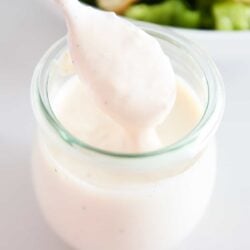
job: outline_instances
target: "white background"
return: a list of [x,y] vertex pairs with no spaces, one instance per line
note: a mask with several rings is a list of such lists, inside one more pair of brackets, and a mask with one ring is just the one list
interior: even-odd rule
[[[70,250],[49,228],[44,221],[37,205],[32,186],[30,172],[30,160],[32,144],[32,135],[34,131],[35,124],[30,105],[29,91],[31,78],[34,67],[47,48],[66,33],[63,21],[41,2],[37,0],[0,0],[0,137],[0,250]],[[225,39],[225,46],[233,51],[224,57],[217,52],[221,49],[214,38],[208,42],[201,39],[201,43],[206,43],[214,57],[225,81],[227,96],[227,106],[224,118],[218,133],[219,145],[219,164],[217,180],[213,196],[210,205],[204,218],[193,234],[182,244],[178,250],[250,250],[250,112],[250,44],[243,49],[241,45],[230,44],[231,39]],[[241,53],[237,54],[238,49]]]

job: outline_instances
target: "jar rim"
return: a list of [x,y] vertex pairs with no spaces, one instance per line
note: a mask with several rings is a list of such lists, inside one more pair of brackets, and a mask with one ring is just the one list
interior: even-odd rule
[[48,92],[47,92],[45,100],[42,96],[42,93],[40,85],[41,81],[46,81],[46,87],[48,87],[48,78],[42,80],[41,76],[44,72],[46,65],[48,66],[53,58],[61,52],[66,42],[66,37],[62,38],[52,45],[39,62],[34,71],[31,88],[31,99],[32,105],[35,115],[37,114],[37,104],[41,108],[48,122],[56,131],[62,139],[70,145],[75,147],[82,148],[101,155],[123,158],[142,158],[160,155],[183,149],[199,139],[200,142],[204,141],[209,135],[216,131],[221,119],[224,110],[225,96],[224,86],[222,78],[214,62],[201,48],[191,41],[181,36],[170,29],[162,30],[156,30],[156,29],[141,23],[135,24],[151,35],[155,35],[159,38],[172,43],[190,55],[196,62],[204,74],[208,92],[207,103],[201,118],[194,128],[190,131],[181,139],[174,143],[156,150],[142,153],[123,153],[110,151],[90,145],[72,135],[61,123],[56,117],[49,103]]

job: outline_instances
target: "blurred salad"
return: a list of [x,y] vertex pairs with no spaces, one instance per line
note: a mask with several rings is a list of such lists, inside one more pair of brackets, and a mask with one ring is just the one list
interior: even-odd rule
[[169,25],[179,27],[203,29],[230,30],[250,30],[250,0],[80,0],[83,2],[109,11],[113,11],[121,15],[134,19],[165,25]]

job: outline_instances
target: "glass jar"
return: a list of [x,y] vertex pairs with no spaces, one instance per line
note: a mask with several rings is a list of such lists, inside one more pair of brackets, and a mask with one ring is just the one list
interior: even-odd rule
[[39,63],[34,73],[31,92],[33,109],[39,125],[37,140],[34,146],[33,161],[33,178],[38,199],[45,217],[54,230],[67,242],[78,250],[165,250],[173,247],[188,235],[203,215],[211,194],[216,172],[216,152],[214,136],[222,117],[224,106],[224,92],[222,80],[214,64],[209,57],[192,43],[169,30],[157,31],[144,24],[138,24],[142,29],[158,40],[163,49],[170,58],[176,73],[187,81],[199,98],[203,108],[203,114],[198,124],[185,137],[173,144],[152,152],[139,154],[124,154],[106,151],[89,145],[72,135],[60,122],[55,115],[51,107],[51,100],[62,86],[63,82],[59,79],[55,82],[50,80],[53,73],[54,62],[68,46],[65,37],[57,42],[45,55]]

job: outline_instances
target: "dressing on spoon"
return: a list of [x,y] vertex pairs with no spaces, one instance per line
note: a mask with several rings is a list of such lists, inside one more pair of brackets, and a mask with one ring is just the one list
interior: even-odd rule
[[140,29],[128,22],[118,17],[114,13],[101,11],[82,4],[77,0],[56,0],[63,9],[68,29],[68,37],[69,49],[76,72],[81,80],[88,83],[89,89],[91,94],[101,110],[122,126],[126,132],[128,144],[132,152],[143,152],[158,149],[161,145],[160,141],[156,132],[156,128],[166,117],[172,109],[176,95],[175,76],[169,58],[165,55],[157,41]]

